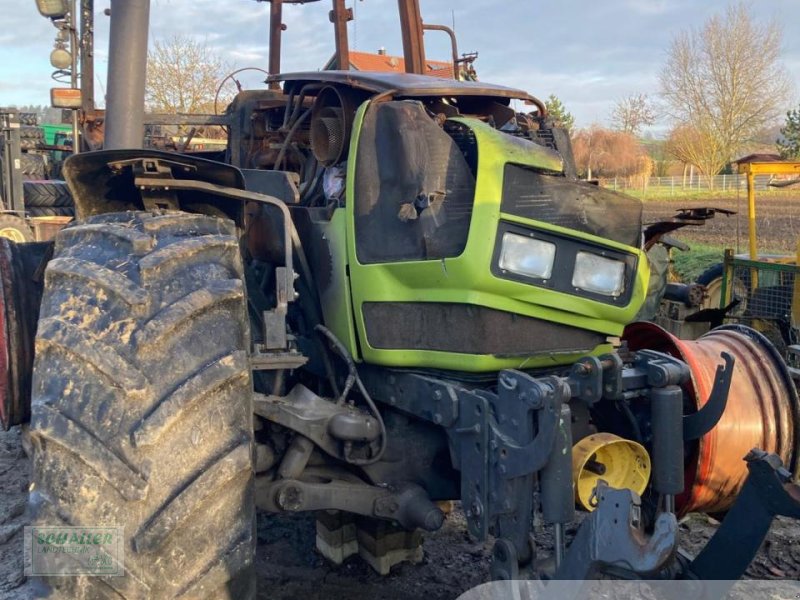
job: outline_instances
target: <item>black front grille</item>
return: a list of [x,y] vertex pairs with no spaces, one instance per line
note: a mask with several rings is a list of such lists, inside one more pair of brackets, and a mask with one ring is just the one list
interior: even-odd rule
[[366,302],[362,308],[366,329],[366,337],[371,347],[378,349],[404,349],[438,351],[466,354],[509,356],[528,356],[558,352],[588,352],[604,342],[604,336],[598,333],[539,319],[475,305],[451,303],[395,302]]

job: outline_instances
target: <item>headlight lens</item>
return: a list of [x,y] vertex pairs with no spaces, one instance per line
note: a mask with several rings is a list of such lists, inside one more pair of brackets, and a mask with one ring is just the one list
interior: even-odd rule
[[534,278],[547,279],[551,277],[555,259],[556,247],[553,243],[507,232],[503,236],[499,265],[500,269]]
[[625,262],[607,258],[588,252],[577,252],[575,267],[571,284],[575,287],[588,292],[615,297],[621,295],[624,290]]

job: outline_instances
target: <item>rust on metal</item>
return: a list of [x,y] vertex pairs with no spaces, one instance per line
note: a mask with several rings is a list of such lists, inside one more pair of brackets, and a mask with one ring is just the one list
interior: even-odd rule
[[349,45],[347,29],[347,23],[353,19],[353,15],[352,10],[345,7],[345,0],[333,0],[333,9],[330,13],[330,19],[334,26],[335,48],[337,69],[342,70],[349,70],[350,66]]
[[544,115],[546,111],[542,102],[524,91],[497,85],[468,81],[457,81],[424,75],[388,72],[336,71],[321,71],[284,74],[277,77],[271,77],[270,81],[286,81],[285,90],[288,94],[292,90],[298,91],[305,85],[311,83],[327,83],[344,85],[376,94],[392,92],[396,98],[427,97],[485,97],[497,100],[506,99],[517,99],[535,104]]
[[445,33],[449,36],[451,43],[451,47],[453,67],[453,76],[455,80],[459,80],[459,63],[463,61],[459,57],[457,39],[454,31],[450,28],[443,25],[427,24],[423,24],[423,31],[441,31]]
[[398,3],[401,25],[405,64],[407,73],[424,75],[426,71],[422,20],[418,0],[398,0]]
[[653,323],[635,323],[626,329],[624,336],[632,350],[649,349],[663,352],[686,361],[692,375],[684,390],[689,400],[688,413],[698,410],[708,401],[713,385],[717,366],[723,364],[721,352],[727,352],[735,358],[734,372],[726,409],[719,422],[710,432],[687,448],[684,492],[675,500],[679,515],[695,511],[715,513],[729,509],[748,476],[747,463],[742,459],[753,447],[777,454],[786,465],[793,465],[796,460],[798,405],[797,393],[778,354],[767,339],[753,330],[743,327],[715,329],[695,341],[681,340]]
[[[282,4],[283,0],[271,0],[270,9],[270,27],[269,50],[269,65],[268,70],[270,75],[276,75],[280,73],[281,65],[281,40],[284,27],[282,19]],[[279,84],[272,80],[269,84],[270,89],[279,89]]]

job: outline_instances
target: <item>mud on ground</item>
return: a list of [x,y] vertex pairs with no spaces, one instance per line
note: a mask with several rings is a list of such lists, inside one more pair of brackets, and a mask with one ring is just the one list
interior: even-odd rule
[[[737,211],[737,215],[728,216],[718,215],[701,226],[684,227],[673,236],[690,244],[699,244],[729,248],[746,253],[748,245],[748,215],[746,193],[739,196],[712,197],[706,200],[668,200],[648,201],[644,203],[644,223],[670,219],[680,208],[707,207],[714,207]],[[759,248],[772,252],[795,254],[800,236],[800,188],[760,196],[756,197],[756,229]]]
[[[389,576],[381,577],[357,557],[352,557],[339,567],[331,565],[314,550],[315,528],[313,516],[278,517],[260,513],[258,517],[258,550],[256,560],[259,585],[259,598],[265,600],[286,600],[300,598],[311,600],[366,600],[376,598],[388,600],[450,600],[488,580],[491,542],[483,543],[471,540],[467,533],[463,514],[456,510],[450,514],[442,530],[425,536],[423,562],[418,565],[403,564],[395,567]],[[19,427],[7,432],[0,432],[0,599],[21,600],[32,597],[31,584],[23,576],[23,526],[27,523],[25,511],[31,462],[23,453]],[[800,523],[780,518],[773,526],[768,538],[748,573],[749,577],[764,579],[800,579]],[[681,524],[682,545],[688,552],[697,552],[715,530],[717,522],[703,515],[692,515]],[[543,552],[549,552],[552,541],[548,531],[542,531],[537,539]]]

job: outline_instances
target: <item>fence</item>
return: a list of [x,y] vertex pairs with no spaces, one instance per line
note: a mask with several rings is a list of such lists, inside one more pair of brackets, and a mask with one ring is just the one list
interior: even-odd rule
[[[707,177],[695,174],[695,175],[685,177],[680,175],[673,176],[644,178],[640,177],[621,177],[600,179],[600,185],[618,191],[635,192],[659,196],[684,195],[688,193],[712,191],[734,193],[738,191],[745,195],[747,186],[746,175],[732,174],[715,175],[711,184]],[[754,178],[757,192],[772,189],[769,185],[771,175],[759,175]]]
[[760,261],[753,261],[734,256],[731,251],[726,251],[724,259],[724,273],[722,286],[721,307],[728,307],[726,322],[733,322],[745,324],[758,330],[769,338],[782,354],[786,354],[789,345],[797,344],[800,324],[800,266],[790,259],[783,263]]

